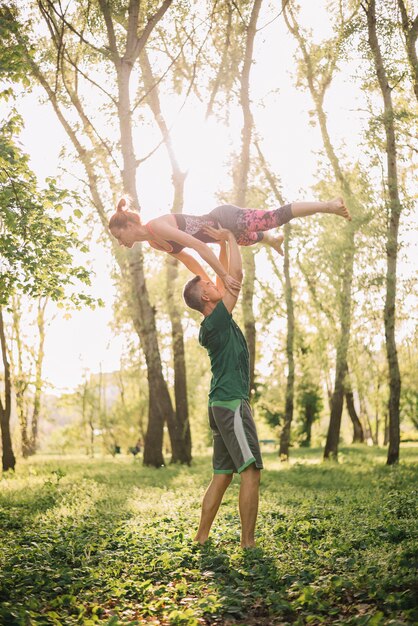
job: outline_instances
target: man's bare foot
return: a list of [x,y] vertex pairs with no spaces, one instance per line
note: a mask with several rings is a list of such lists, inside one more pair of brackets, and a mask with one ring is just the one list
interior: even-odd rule
[[277,252],[284,257],[284,252],[282,247],[284,239],[284,235],[280,234],[276,236],[271,235],[270,233],[264,232],[262,242],[272,247]]
[[339,215],[343,217],[349,221],[352,219],[350,213],[348,209],[345,205],[343,197],[338,197],[326,203],[327,204],[327,208],[325,212],[328,213]]

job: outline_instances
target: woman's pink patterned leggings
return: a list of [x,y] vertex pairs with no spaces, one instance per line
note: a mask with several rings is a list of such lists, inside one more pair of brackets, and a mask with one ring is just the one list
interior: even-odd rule
[[293,216],[290,203],[274,210],[262,210],[245,208],[241,208],[234,205],[222,205],[217,207],[207,215],[221,226],[230,230],[234,235],[239,245],[245,246],[252,245],[262,240],[264,231],[279,227],[291,220]]
[[238,213],[237,226],[237,243],[240,245],[251,245],[260,241],[263,237],[263,232],[275,228],[279,227],[288,222],[292,219],[291,205],[285,205],[285,206],[272,210],[243,209]]

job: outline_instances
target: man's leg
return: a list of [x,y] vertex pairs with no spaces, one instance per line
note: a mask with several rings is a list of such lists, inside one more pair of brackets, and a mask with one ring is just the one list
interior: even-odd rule
[[241,547],[255,547],[255,542],[254,533],[258,509],[260,475],[260,470],[256,468],[254,464],[252,464],[240,473],[241,483],[239,495],[239,508],[241,520]]
[[222,500],[224,494],[232,479],[233,475],[231,474],[214,474],[211,482],[203,498],[200,523],[195,539],[198,543],[203,544],[207,539],[213,522]]

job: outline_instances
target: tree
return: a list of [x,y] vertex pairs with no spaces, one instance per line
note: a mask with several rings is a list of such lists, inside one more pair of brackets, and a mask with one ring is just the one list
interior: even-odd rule
[[[309,45],[306,37],[297,21],[291,3],[282,1],[284,17],[288,28],[297,41],[301,52],[300,75],[303,81],[307,85],[313,101],[325,151],[338,188],[344,197],[347,205],[355,216],[358,211],[358,204],[348,176],[339,159],[330,137],[324,105],[324,99],[336,69],[341,42],[345,36],[345,25],[351,20],[340,13],[340,22],[336,27],[336,36],[319,46],[315,44]],[[345,239],[337,268],[338,286],[338,309],[339,329],[336,350],[335,382],[331,400],[331,413],[323,459],[337,459],[346,378],[348,370],[347,362],[352,310],[352,290],[355,249],[355,235],[358,224],[354,221],[345,225]]]
[[[187,386],[183,331],[180,308],[177,304],[176,294],[178,271],[178,260],[168,255],[166,259],[166,301],[170,319],[172,334],[172,346],[174,366],[174,386],[175,408],[173,419],[168,419],[167,422],[171,441],[173,445],[173,453],[171,461],[190,464],[192,458],[191,453],[191,438],[188,407]],[[183,209],[184,197],[184,186],[186,175],[180,168],[174,149],[169,129],[162,112],[159,95],[158,82],[154,77],[152,67],[145,48],[140,57],[140,64],[145,89],[148,95],[147,101],[161,132],[162,138],[168,154],[172,171],[172,179],[174,194],[172,209],[172,213],[181,213]]]
[[[283,423],[280,435],[279,457],[285,461],[289,459],[289,451],[291,431],[291,426],[293,418],[294,400],[295,367],[294,356],[295,316],[294,311],[293,292],[290,269],[290,247],[291,225],[287,223],[284,228],[284,263],[283,267],[284,279],[284,288],[286,307],[287,330],[286,339],[287,375],[286,385],[285,408],[283,419]],[[283,206],[284,199],[280,189],[280,183],[276,176],[272,173],[268,165],[257,140],[254,143],[258,154],[262,170],[270,186],[276,202]],[[279,275],[279,271],[275,271],[276,275]]]
[[301,425],[300,431],[303,437],[300,445],[306,447],[311,447],[312,427],[315,421],[319,418],[322,408],[322,399],[319,387],[309,380],[308,376],[303,378],[298,389],[297,400],[299,408],[299,414]]
[[400,427],[399,408],[401,388],[401,381],[395,334],[396,312],[397,267],[399,223],[402,206],[399,193],[398,179],[397,146],[395,124],[395,112],[392,99],[392,88],[389,82],[378,36],[375,0],[371,0],[362,5],[367,17],[368,40],[375,70],[377,80],[383,99],[383,113],[382,122],[386,138],[386,157],[388,202],[389,218],[388,222],[386,252],[387,256],[386,289],[384,312],[384,320],[389,377],[389,447],[387,461],[388,466],[399,461]]
[[[250,150],[254,123],[250,103],[250,72],[253,61],[253,51],[258,17],[262,0],[255,0],[251,6],[251,13],[248,23],[245,27],[245,48],[242,69],[239,77],[240,89],[240,100],[243,116],[243,123],[241,135],[241,148],[235,180],[235,203],[239,206],[243,207],[247,206],[248,180],[250,169]],[[245,278],[242,291],[242,305],[244,321],[244,329],[249,351],[250,363],[250,393],[255,389],[255,382],[254,377],[256,353],[256,329],[253,308],[255,269],[254,252],[250,249],[246,249],[242,252],[243,260],[243,266]]]
[[94,305],[94,300],[79,290],[82,284],[90,284],[89,273],[84,267],[73,265],[73,253],[75,249],[86,251],[86,247],[78,240],[74,218],[69,214],[65,220],[57,215],[69,199],[68,192],[57,188],[55,180],[47,180],[47,189],[39,190],[35,176],[28,166],[28,158],[15,143],[15,138],[22,125],[21,118],[12,112],[9,118],[0,128],[0,233],[0,256],[2,260],[2,271],[0,279],[0,334],[4,376],[4,397],[0,399],[0,409],[3,455],[3,470],[14,469],[15,461],[10,435],[11,395],[11,374],[7,351],[3,309],[11,307],[11,298],[14,293],[22,293],[34,298],[48,297],[57,302],[68,299],[76,306],[87,304]]
[[[117,196],[123,191],[131,197],[134,207],[140,209],[140,197],[137,186],[137,171],[141,161],[138,157],[134,132],[139,119],[136,115],[142,94],[132,96],[140,57],[151,35],[172,4],[172,0],[165,0],[157,7],[154,2],[142,3],[132,0],[126,11],[104,0],[93,4],[79,0],[66,11],[50,0],[41,0],[38,4],[40,13],[51,34],[49,42],[34,32],[27,32],[23,24],[19,23],[16,10],[7,14],[17,30],[17,41],[25,48],[32,75],[43,87],[58,118],[65,130],[84,169],[91,201],[109,238],[124,281],[129,283],[131,314],[134,326],[139,336],[147,365],[149,389],[149,417],[144,453],[144,464],[159,467],[164,463],[162,451],[163,422],[174,423],[173,409],[167,385],[164,379],[156,329],[155,311],[150,302],[144,271],[142,246],[138,243],[131,251],[120,250],[107,229],[106,196],[115,207]],[[104,130],[96,121],[99,100],[106,109],[109,122]],[[181,459],[183,442],[180,437],[172,441],[173,458]],[[35,55],[33,41],[40,52]],[[181,5],[178,12],[183,15]]]

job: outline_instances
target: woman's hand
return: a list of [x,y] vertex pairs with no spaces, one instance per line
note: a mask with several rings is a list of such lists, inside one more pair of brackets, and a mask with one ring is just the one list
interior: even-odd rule
[[216,228],[209,226],[205,226],[202,230],[209,236],[219,242],[227,241],[232,234],[230,230],[220,227],[221,228]]

